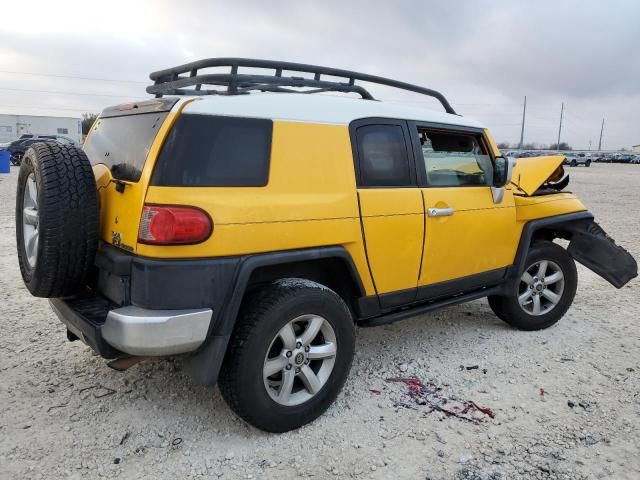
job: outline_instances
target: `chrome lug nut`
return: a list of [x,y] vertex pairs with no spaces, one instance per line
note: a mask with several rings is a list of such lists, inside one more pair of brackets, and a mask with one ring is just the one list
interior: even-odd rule
[[292,366],[289,364],[285,367],[286,369],[287,370],[291,370]]
[[292,351],[287,351],[286,353],[286,357],[290,358],[292,355]]
[[302,343],[298,341],[296,344],[296,348],[301,348],[302,344]]
[[309,352],[310,350],[310,346],[306,346],[305,348],[305,352]]
[[300,367],[298,367],[295,369],[295,373],[300,373],[301,370]]

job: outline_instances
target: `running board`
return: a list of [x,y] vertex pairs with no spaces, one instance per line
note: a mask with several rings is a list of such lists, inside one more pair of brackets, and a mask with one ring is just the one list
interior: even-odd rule
[[425,313],[445,307],[454,305],[501,293],[501,286],[495,286],[474,291],[443,299],[415,305],[391,312],[380,316],[364,319],[358,322],[358,325],[362,327],[372,327],[394,323],[394,322]]

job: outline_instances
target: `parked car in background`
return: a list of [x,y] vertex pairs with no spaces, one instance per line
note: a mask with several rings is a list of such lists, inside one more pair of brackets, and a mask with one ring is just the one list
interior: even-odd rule
[[591,155],[587,153],[572,153],[574,152],[565,154],[565,159],[564,164],[569,165],[573,167],[580,165],[584,165],[586,167],[590,167],[592,160]]
[[628,154],[618,154],[614,161],[617,163],[632,163],[632,161],[634,157],[634,155]]
[[71,139],[65,136],[59,135],[48,135],[28,134],[24,134],[21,138],[10,143],[5,147],[11,154],[10,160],[13,165],[19,166],[26,151],[31,145],[38,142],[51,141],[66,145],[75,145],[75,142]]

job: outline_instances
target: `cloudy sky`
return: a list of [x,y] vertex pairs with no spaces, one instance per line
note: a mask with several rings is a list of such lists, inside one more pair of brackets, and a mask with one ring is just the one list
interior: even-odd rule
[[[528,96],[525,141],[546,144],[556,141],[561,102],[566,103],[562,139],[577,148],[597,147],[602,117],[606,118],[603,148],[615,149],[640,143],[640,2],[635,0],[581,1],[419,1],[318,1],[296,0],[227,2],[188,0],[111,0],[107,2],[30,0],[26,2],[2,1],[0,29],[0,113],[76,116],[83,112],[99,112],[104,106],[147,97],[144,89],[151,71],[206,57],[233,56],[288,60],[351,69],[420,84],[442,91],[458,112],[486,123],[498,141],[518,142],[524,95]],[[425,97],[386,89],[370,89],[382,99],[439,108]]]

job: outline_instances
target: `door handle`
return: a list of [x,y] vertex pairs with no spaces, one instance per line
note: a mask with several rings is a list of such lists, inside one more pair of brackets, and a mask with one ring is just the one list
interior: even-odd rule
[[453,215],[454,211],[454,209],[450,207],[448,208],[428,208],[427,213],[429,217],[445,216],[449,216]]

